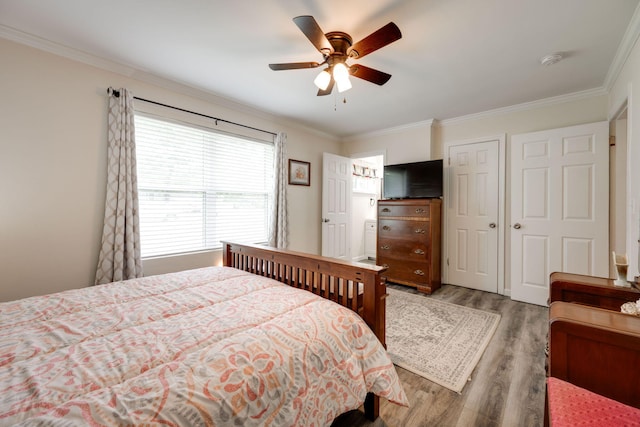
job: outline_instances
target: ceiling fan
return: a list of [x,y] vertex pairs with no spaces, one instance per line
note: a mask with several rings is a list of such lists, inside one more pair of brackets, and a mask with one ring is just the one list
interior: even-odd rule
[[384,84],[390,79],[392,75],[358,64],[348,66],[345,62],[349,59],[359,59],[401,38],[401,33],[398,27],[392,22],[386,25],[354,44],[352,38],[349,34],[337,31],[324,33],[316,21],[312,16],[298,16],[292,20],[323,56],[323,62],[306,62],[269,64],[270,69],[277,71],[295,69],[315,68],[326,64],[327,66],[316,78],[314,82],[319,89],[317,95],[322,96],[331,94],[335,82],[340,93],[351,88],[351,84],[349,80],[349,75],[380,85]]

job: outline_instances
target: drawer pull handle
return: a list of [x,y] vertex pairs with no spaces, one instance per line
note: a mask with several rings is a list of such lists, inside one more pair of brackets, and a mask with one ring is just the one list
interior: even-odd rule
[[416,254],[423,255],[425,254],[425,251],[420,249],[418,249],[414,250],[415,255]]
[[418,234],[424,234],[425,232],[425,230],[420,228],[416,229],[415,228],[415,233]]
[[390,246],[388,245],[385,245],[381,246],[381,249],[385,250],[389,250],[390,248]]
[[416,208],[415,211],[417,213],[423,213],[426,211],[422,208]]
[[426,274],[423,271],[418,269],[419,270],[415,270],[414,273],[414,274],[418,275],[423,276]]
[[391,227],[386,225],[381,228],[386,231],[392,230],[391,229]]
[[382,212],[390,212],[390,209],[388,208],[384,208],[383,207]]

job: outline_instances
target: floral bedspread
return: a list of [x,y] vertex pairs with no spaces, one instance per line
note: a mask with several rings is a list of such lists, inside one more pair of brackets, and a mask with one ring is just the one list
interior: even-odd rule
[[227,267],[213,267],[114,283],[0,304],[0,425],[137,425],[189,426],[206,425],[280,426],[285,425],[314,426],[330,425],[334,417],[361,405],[368,390],[397,404],[406,404],[407,400],[392,363],[381,345],[364,322],[351,311],[308,292],[295,289],[272,280]]

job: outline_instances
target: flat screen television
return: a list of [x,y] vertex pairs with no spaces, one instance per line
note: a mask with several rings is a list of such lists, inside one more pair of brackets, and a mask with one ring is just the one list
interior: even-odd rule
[[383,198],[388,199],[413,198],[433,198],[442,197],[443,193],[443,160],[434,160],[384,166],[383,180]]

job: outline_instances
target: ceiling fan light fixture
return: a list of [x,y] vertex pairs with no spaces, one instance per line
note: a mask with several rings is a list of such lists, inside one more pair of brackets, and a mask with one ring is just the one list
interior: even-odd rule
[[318,74],[314,81],[314,84],[321,90],[326,90],[329,84],[331,79],[331,74],[326,70],[324,70]]
[[333,77],[337,85],[338,91],[341,92],[351,89],[352,86],[349,79],[349,72],[347,66],[343,62],[339,62],[333,66]]
[[336,83],[338,91],[339,92],[341,93],[348,90],[352,88],[352,85],[348,77],[345,78],[341,80],[336,80]]

